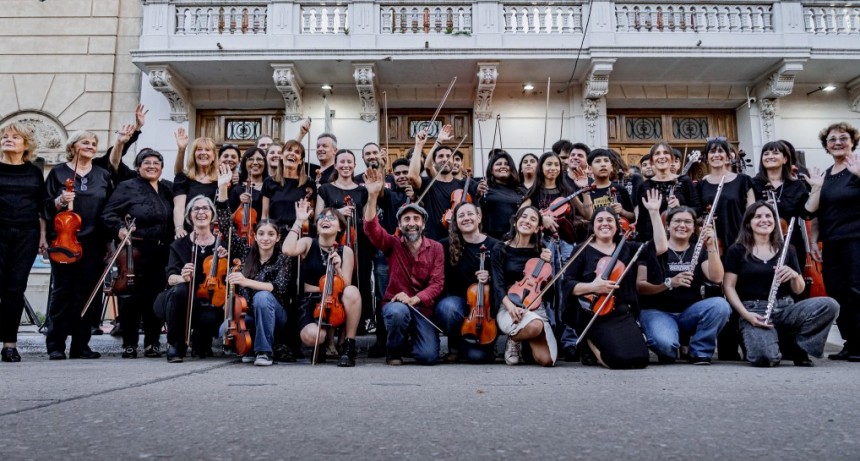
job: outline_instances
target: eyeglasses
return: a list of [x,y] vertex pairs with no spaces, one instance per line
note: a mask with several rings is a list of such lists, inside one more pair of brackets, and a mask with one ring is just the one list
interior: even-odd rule
[[849,142],[851,139],[850,137],[846,135],[847,136],[833,137],[829,138],[826,140],[828,144],[834,144],[838,142],[845,144]]
[[162,164],[161,162],[156,160],[151,160],[153,161],[145,161],[141,163],[141,166],[162,166]]
[[710,142],[719,141],[723,142],[727,141],[727,138],[722,136],[719,136],[715,137],[710,137],[706,138],[706,142]]
[[87,177],[83,177],[81,180],[81,185],[80,190],[83,191],[87,191],[88,189],[87,182],[88,184],[88,179]]
[[318,220],[323,221],[337,221],[337,217],[333,215],[329,214],[327,214],[319,216]]
[[682,224],[690,226],[694,224],[693,220],[674,219],[669,222],[672,224]]
[[252,158],[248,159],[248,163],[265,163],[265,159],[257,157]]
[[205,212],[207,213],[211,211],[209,207],[203,206],[196,206],[191,208],[191,212],[193,213],[200,214]]
[[234,148],[238,149],[238,145],[234,144],[224,143],[226,144],[222,144],[222,149],[226,147]]

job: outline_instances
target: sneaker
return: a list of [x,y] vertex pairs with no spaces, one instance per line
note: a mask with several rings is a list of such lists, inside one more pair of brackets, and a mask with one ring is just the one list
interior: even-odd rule
[[374,320],[375,319],[369,318],[367,319],[366,319],[364,324],[364,328],[367,334],[375,334],[377,330],[376,324]]
[[3,362],[11,362],[16,363],[21,361],[21,357],[16,347],[4,347],[0,353]]
[[147,346],[146,345],[144,352],[144,356],[150,358],[161,358],[160,348],[160,344],[152,344]]
[[389,355],[386,359],[386,364],[390,366],[399,366],[403,364],[401,357],[397,356]]
[[102,356],[100,353],[92,350],[88,347],[87,347],[79,351],[70,351],[69,356],[70,359],[98,359]]
[[254,363],[257,357],[256,356],[251,354],[248,354],[241,357],[241,363]]
[[711,364],[711,360],[709,357],[705,357],[689,356],[688,360],[690,364],[697,365],[709,365]]
[[273,355],[275,361],[280,362],[296,362],[296,358],[291,349],[287,345],[283,344],[278,344],[274,346]]
[[520,342],[514,340],[509,337],[506,343],[505,352],[504,356],[506,364],[511,365],[516,365],[522,363],[522,358],[521,351],[522,347]]
[[[262,353],[257,353],[254,363],[255,366],[271,366],[273,363],[273,359],[270,353],[260,352]],[[244,356],[243,359],[244,361]]]
[[130,347],[125,347],[123,352],[122,353],[122,358],[137,358],[137,349],[134,347],[128,346]]

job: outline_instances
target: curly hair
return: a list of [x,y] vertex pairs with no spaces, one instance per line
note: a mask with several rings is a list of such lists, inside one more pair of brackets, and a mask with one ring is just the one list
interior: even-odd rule
[[851,152],[855,150],[860,142],[860,131],[847,122],[840,122],[829,125],[819,133],[819,138],[824,149],[828,152],[827,147],[827,138],[830,132],[834,130],[842,132],[848,133],[852,142]]
[[37,143],[34,129],[25,123],[13,121],[0,128],[0,134],[13,133],[20,135],[24,143],[24,150],[22,158],[24,162],[30,161],[35,155],[37,147]]
[[[479,217],[480,215],[480,210],[474,203],[468,202],[462,202],[455,206],[452,213],[452,218],[449,227],[449,254],[451,266],[454,266],[458,264],[463,253],[463,242],[462,233],[457,224],[457,215],[460,209],[466,206],[470,206],[474,208]],[[478,224],[480,228],[480,222]]]

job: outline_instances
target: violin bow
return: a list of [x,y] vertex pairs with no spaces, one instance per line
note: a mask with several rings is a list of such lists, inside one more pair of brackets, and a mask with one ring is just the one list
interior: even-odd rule
[[437,118],[453,87],[457,79],[456,75],[451,81],[442,99],[435,112],[428,125],[432,127]]
[[[442,171],[443,170],[439,169],[434,176],[431,181],[424,189],[424,191],[413,203],[419,204],[423,199],[429,191],[431,186],[436,182]],[[454,150],[455,151],[459,150],[468,135],[464,133],[464,135],[460,142]]]
[[561,115],[560,130],[560,134],[559,139],[563,139],[564,118],[565,111],[566,110],[562,110]]
[[[576,346],[579,346],[586,334],[590,329],[595,321],[599,316],[608,301],[615,291],[614,287],[607,295],[591,319],[577,339]],[[635,264],[639,256],[646,244],[642,243],[639,247],[631,259],[618,279],[617,283],[620,283]]]
[[[388,155],[389,131],[388,111],[387,98],[387,92],[383,90],[383,115],[385,122],[385,127],[384,131],[385,135],[385,144],[386,156]],[[388,163],[388,159],[386,157],[386,163]]]
[[87,314],[88,309],[100,290],[106,278],[117,259],[122,248],[128,244],[130,240],[132,232],[135,230],[135,220],[133,217],[127,227],[128,232],[125,238],[120,241],[98,281],[82,310],[80,316],[82,318]]
[[481,173],[486,177],[486,170],[484,162],[485,153],[483,147],[483,138],[481,126],[482,124],[480,118],[477,122],[477,124],[479,135],[479,155],[481,162]]
[[546,101],[544,123],[544,131],[542,152],[546,152],[546,142],[548,126],[548,118],[550,95],[550,77],[548,77],[547,82]]
[[186,327],[186,345],[190,343],[191,329],[191,323],[195,293],[196,277],[196,271],[198,247],[196,236],[196,231],[192,231],[190,235],[193,244],[192,249],[192,257],[191,262],[193,266],[192,271],[192,276],[188,291]]
[[580,243],[576,251],[567,261],[549,282],[548,282],[537,296],[533,298],[531,303],[525,308],[529,310],[536,300],[542,298],[569,267],[576,258],[582,253],[589,243],[594,239],[594,235],[592,233],[584,242]]

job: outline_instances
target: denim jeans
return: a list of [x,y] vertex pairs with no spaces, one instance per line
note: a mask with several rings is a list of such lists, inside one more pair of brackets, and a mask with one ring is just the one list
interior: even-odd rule
[[[562,349],[575,347],[578,340],[578,336],[574,329],[562,321],[564,317],[564,311],[566,306],[564,294],[562,287],[563,278],[559,278],[555,285],[555,297],[554,302],[544,298],[545,304],[547,307],[547,316]],[[543,242],[553,253],[552,259],[553,275],[557,273],[567,261],[570,257],[574,249],[574,245],[561,240],[558,241],[560,251],[556,251],[556,247],[552,244],[551,239],[547,238]]]
[[432,364],[438,360],[440,351],[440,342],[437,330],[425,319],[418,315],[406,304],[398,302],[388,302],[383,308],[383,317],[387,332],[387,345],[389,354],[395,354],[400,351],[406,341],[406,335],[411,333],[413,358],[421,364]]
[[[466,299],[456,296],[449,296],[442,299],[436,306],[435,315],[439,326],[448,338],[448,350],[464,358],[471,363],[485,363],[493,361],[494,343],[484,346],[464,341],[461,335],[462,324],[469,310]],[[489,319],[490,312],[485,313]]]
[[267,291],[259,291],[254,294],[252,304],[254,310],[249,310],[246,314],[246,325],[253,325],[254,339],[254,351],[258,353],[263,352],[271,354],[273,351],[272,345],[273,343],[274,331],[284,327],[287,321],[287,314],[285,310],[272,293]]
[[677,358],[680,345],[679,332],[683,332],[690,335],[690,356],[712,358],[716,345],[716,339],[719,332],[727,322],[731,309],[727,301],[720,297],[703,299],[693,304],[681,313],[671,313],[653,309],[644,309],[640,315],[640,322],[646,336],[646,343],[650,349],[660,356],[672,358]]

